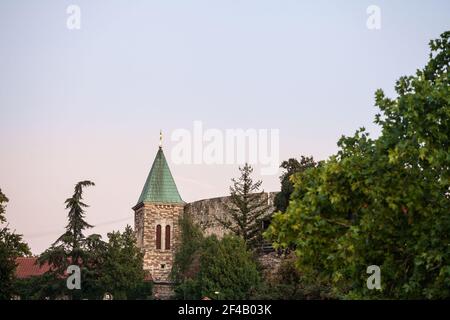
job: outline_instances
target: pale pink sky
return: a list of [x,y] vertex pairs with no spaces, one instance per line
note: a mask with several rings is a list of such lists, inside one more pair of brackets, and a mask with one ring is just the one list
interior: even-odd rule
[[[237,128],[280,129],[280,159],[312,154],[316,159],[325,159],[336,151],[336,142],[342,134],[350,135],[362,125],[376,135],[379,130],[371,123],[377,110],[372,106],[375,89],[382,88],[392,96],[395,79],[413,73],[427,61],[429,40],[450,28],[450,1],[377,1],[381,11],[381,29],[377,31],[366,29],[367,8],[373,2],[363,0],[341,1],[201,1],[56,1],[37,1],[1,1],[0,9],[0,186],[9,199],[7,217],[11,228],[22,234],[36,255],[48,247],[64,230],[67,216],[63,201],[72,194],[74,184],[81,179],[93,180],[97,185],[86,190],[85,199],[88,204],[87,221],[96,226],[92,231],[101,234],[133,224],[132,206],[136,203],[158,147],[159,129],[165,132],[164,148],[181,195],[185,202],[227,194],[231,178],[238,174],[237,165],[174,165],[169,157],[172,144],[169,138],[172,131],[181,128],[192,129],[193,121],[201,120],[206,128],[229,129]],[[81,9],[81,30],[68,30],[66,8],[75,2]],[[262,177],[265,191],[279,190],[278,174]]]

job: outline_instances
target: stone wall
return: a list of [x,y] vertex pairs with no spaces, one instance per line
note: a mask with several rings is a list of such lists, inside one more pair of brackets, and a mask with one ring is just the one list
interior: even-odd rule
[[[170,281],[169,277],[173,262],[175,250],[179,244],[180,239],[179,222],[179,218],[183,211],[183,205],[171,204],[162,204],[146,203],[136,209],[135,220],[135,226],[138,246],[143,250],[144,256],[144,270],[149,270],[154,281]],[[161,225],[161,249],[156,249],[156,231],[157,225]],[[166,226],[170,226],[170,249],[166,249],[166,235],[165,237]]]
[[263,274],[264,278],[269,279],[275,277],[278,272],[281,264],[285,258],[285,257],[281,255],[274,251],[275,252],[265,253],[258,256],[258,260],[260,263],[263,269]]
[[[173,293],[173,285],[170,281],[170,275],[173,263],[175,252],[180,241],[180,237],[179,218],[183,213],[192,217],[194,223],[198,225],[206,236],[214,234],[220,238],[229,231],[225,230],[217,220],[218,217],[223,219],[229,215],[228,208],[231,204],[229,196],[201,200],[186,204],[181,204],[145,203],[134,208],[135,212],[135,229],[137,240],[137,244],[142,250],[144,254],[144,270],[150,271],[154,284],[154,296],[158,299],[169,299]],[[269,212],[273,213],[273,199],[277,193],[264,193],[262,196],[266,198],[270,207]],[[273,261],[265,263],[268,270],[273,269],[278,264],[275,257],[272,253],[273,259],[262,257],[263,261]],[[156,249],[156,231],[157,225],[161,225],[161,249]],[[165,232],[166,226],[170,226],[170,249],[166,250],[165,245]]]
[[[229,214],[227,206],[231,205],[230,196],[220,197],[201,200],[186,204],[184,210],[184,214],[189,215],[195,224],[199,225],[205,235],[208,236],[214,234],[220,238],[229,231],[223,229],[225,228],[217,221],[217,217],[224,219]],[[271,207],[268,211],[273,212],[273,200],[277,192],[269,192],[262,195],[267,198],[268,203]]]
[[153,296],[155,300],[168,300],[173,298],[174,296],[174,287],[173,283],[167,282],[154,282],[153,285]]
[[[184,208],[184,214],[190,216],[194,223],[198,225],[206,236],[214,234],[220,238],[229,231],[225,230],[224,229],[217,220],[216,217],[223,218],[227,215],[229,215],[227,207],[231,204],[229,195],[226,197],[220,197],[201,200],[186,204]],[[276,251],[264,252],[258,250],[258,259],[263,268],[264,277],[268,278],[272,277],[276,274],[283,259]],[[271,192],[264,194],[270,206],[269,210],[271,214],[275,208],[273,207],[274,199],[277,192]]]

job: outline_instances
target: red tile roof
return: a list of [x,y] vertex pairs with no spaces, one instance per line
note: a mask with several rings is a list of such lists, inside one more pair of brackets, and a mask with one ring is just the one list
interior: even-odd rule
[[45,264],[41,267],[36,263],[37,261],[37,257],[20,257],[16,258],[16,260],[17,265],[15,273],[17,278],[21,279],[25,278],[29,278],[29,277],[42,275],[50,269],[49,265],[47,263]]
[[[27,278],[34,276],[38,276],[42,275],[50,269],[49,263],[45,263],[41,268],[37,262],[38,258],[36,257],[17,257],[16,260],[16,268],[15,272],[16,278],[22,279]],[[146,273],[145,276],[144,281],[153,281],[152,277],[150,273]],[[64,272],[65,277],[67,272]]]

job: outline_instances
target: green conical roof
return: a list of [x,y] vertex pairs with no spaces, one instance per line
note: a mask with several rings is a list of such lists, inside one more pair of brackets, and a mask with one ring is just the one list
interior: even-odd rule
[[138,202],[138,205],[145,202],[160,203],[184,203],[179,194],[165,157],[161,147],[160,147],[158,151],[149,174],[146,181]]

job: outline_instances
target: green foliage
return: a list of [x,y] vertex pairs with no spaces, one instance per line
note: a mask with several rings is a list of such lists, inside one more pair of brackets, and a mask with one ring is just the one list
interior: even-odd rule
[[85,255],[88,259],[81,270],[81,290],[69,291],[66,287],[66,279],[53,272],[48,272],[42,276],[25,279],[19,279],[15,281],[15,293],[20,295],[22,299],[43,299],[47,298],[54,299],[59,298],[64,295],[70,296],[75,299],[102,299],[105,293],[111,294],[115,300],[132,299],[150,299],[152,291],[152,283],[145,280],[145,274],[142,267],[144,257],[135,243],[134,233],[131,227],[127,226],[124,232],[114,232],[108,233],[108,242],[102,241],[100,236],[96,235],[86,238],[84,246],[88,254]]
[[49,299],[56,299],[60,297],[60,293],[63,289],[62,290],[62,286],[66,284],[60,279],[56,279],[54,274],[47,273],[41,276],[35,276],[23,279],[14,279],[14,294],[20,296],[22,300],[40,300],[48,298]]
[[6,196],[0,189],[0,223],[2,223],[6,222],[5,212],[6,204],[9,200]]
[[[66,207],[69,211],[66,232],[48,249],[39,258],[39,264],[49,263],[52,267],[41,279],[31,279],[19,285],[22,289],[28,282],[40,288],[31,292],[24,292],[29,296],[35,298],[56,297],[66,295],[74,299],[101,299],[106,292],[112,294],[114,299],[123,299],[132,298],[147,299],[151,294],[151,285],[144,281],[145,275],[143,269],[143,255],[136,246],[134,233],[131,227],[127,226],[124,232],[112,232],[108,234],[108,242],[104,242],[100,235],[94,234],[87,237],[83,234],[84,230],[93,227],[85,221],[85,210],[88,206],[82,202],[83,187],[95,185],[89,181],[83,181],[76,184],[73,196],[65,201]],[[64,274],[68,266],[74,264],[79,265],[81,270],[81,290],[67,290]]]
[[244,241],[240,238],[233,236],[226,236],[220,241],[216,237],[212,236],[205,239],[200,257],[200,271],[196,277],[201,291],[201,295],[212,297],[214,292],[218,290],[220,299],[246,299],[251,289],[259,283],[259,275],[254,261],[253,260],[252,253],[247,250]]
[[[10,299],[14,290],[14,275],[16,267],[15,259],[18,257],[31,254],[30,250],[27,244],[23,242],[22,235],[11,232],[7,226],[3,227],[0,226],[0,296],[0,300]],[[5,211],[6,204],[9,200],[2,192],[0,188],[0,223],[6,222]]]
[[197,253],[204,239],[201,231],[198,226],[195,225],[189,216],[186,215],[180,218],[179,223],[181,237],[180,238],[180,247],[176,250],[174,262],[171,273],[172,280],[176,282],[181,282],[193,276],[198,270],[198,257]]
[[[421,298],[442,299],[450,297],[450,97],[449,89],[450,32],[445,32],[440,39],[431,42],[430,60],[423,70],[418,70],[414,76],[400,78],[396,85],[397,99],[388,99],[380,89],[375,94],[376,105],[381,111],[374,121],[383,128],[379,139],[372,140],[362,127],[353,137],[342,137],[338,144],[340,151],[322,165],[293,175],[294,189],[287,212],[276,214],[266,235],[275,240],[275,246],[284,247],[294,244],[296,248],[297,266],[307,281],[318,281],[329,285],[335,298]],[[366,268],[370,265],[377,265],[381,267],[382,290],[368,290],[366,286]]]
[[[173,277],[179,281],[175,291],[178,299],[199,299],[205,296],[212,298],[227,299],[245,299],[249,297],[252,291],[260,283],[259,274],[251,252],[247,248],[245,243],[241,238],[229,235],[220,240],[213,236],[204,238],[198,233],[198,229],[187,219],[182,223],[182,243],[176,254],[173,270]],[[193,243],[185,243],[193,239]],[[184,234],[187,230],[190,233]],[[218,296],[215,292],[219,292]]]
[[[89,267],[97,263],[95,255],[92,254],[93,248],[88,248],[88,244],[95,244],[102,245],[99,241],[99,235],[91,235],[87,239],[83,233],[85,229],[92,228],[85,220],[85,209],[89,206],[82,202],[83,196],[83,187],[96,185],[90,181],[80,181],[75,186],[73,196],[65,201],[66,207],[69,211],[68,216],[68,222],[65,233],[59,237],[51,247],[41,254],[38,260],[40,265],[47,263],[53,267],[47,272],[54,275],[47,278],[55,280],[55,283],[49,283],[48,286],[56,289],[53,295],[67,295],[75,299],[80,299],[85,295],[91,296],[89,288],[91,287],[88,281],[90,272]],[[69,265],[77,265],[81,268],[82,282],[88,286],[86,291],[83,285],[81,290],[68,290],[61,280]],[[84,274],[88,277],[83,278]]]
[[242,175],[237,179],[232,179],[233,184],[230,188],[230,194],[231,204],[225,203],[228,210],[229,215],[224,218],[215,217],[224,228],[229,230],[237,236],[242,237],[248,246],[254,248],[263,241],[262,234],[262,221],[269,216],[270,212],[267,203],[267,199],[264,195],[264,191],[258,192],[263,181],[258,181],[254,182],[251,177],[253,169],[247,162],[243,167],[238,167]]
[[106,292],[111,293],[114,299],[145,299],[151,296],[151,289],[148,284],[144,283],[145,275],[143,269],[143,255],[138,247],[136,246],[134,233],[131,227],[128,225],[123,233],[117,232],[108,233],[108,241],[102,263],[99,267],[97,271],[99,275],[99,287]]
[[285,170],[280,177],[281,185],[281,191],[276,194],[274,201],[274,205],[277,211],[285,212],[288,206],[290,197],[294,190],[294,186],[291,180],[291,176],[296,173],[302,172],[309,168],[319,165],[314,161],[313,157],[307,157],[301,156],[300,161],[294,158],[291,158],[286,161],[283,161],[280,167]]
[[142,280],[134,286],[128,289],[127,292],[126,299],[129,300],[148,300],[152,299],[152,297],[153,283],[150,281],[146,281],[148,280],[142,281]]

